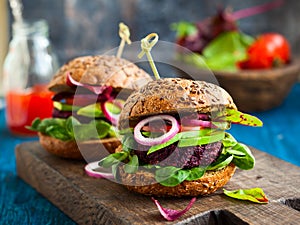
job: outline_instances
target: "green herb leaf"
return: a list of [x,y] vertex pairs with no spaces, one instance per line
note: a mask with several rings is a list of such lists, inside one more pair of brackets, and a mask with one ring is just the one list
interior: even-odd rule
[[207,170],[203,167],[193,167],[195,168],[191,168],[190,171],[189,175],[185,180],[191,181],[196,180],[202,177],[206,171]]
[[45,133],[50,136],[55,138],[58,139],[65,141],[72,139],[72,138],[68,132],[65,128],[65,126],[61,126],[57,124],[54,124],[49,126],[45,129]]
[[155,177],[156,181],[165,186],[173,187],[181,183],[182,182],[189,176],[190,170],[182,170],[182,169],[170,166],[166,167],[164,167],[156,170]]
[[225,133],[225,136],[222,142],[224,147],[226,148],[235,146],[237,143],[236,139],[230,134],[229,133]]
[[97,138],[103,139],[102,138],[106,137],[111,130],[111,125],[105,121],[101,120],[95,120],[96,129],[98,134]]
[[245,145],[241,143],[238,143],[231,134],[227,133],[226,132],[224,140],[222,141],[223,145],[223,149],[222,153],[223,155],[227,155],[229,154],[233,156],[232,162],[239,168],[244,170],[248,170],[253,168],[255,164],[255,159],[251,152],[251,150]]
[[233,163],[239,168],[245,170],[249,170],[255,167],[255,159],[250,150],[247,146],[241,143],[237,143],[232,149],[241,153],[240,155],[236,154],[234,154],[234,156]]
[[242,200],[246,200],[251,201],[257,203],[268,203],[268,199],[265,194],[263,190],[260,188],[253,188],[251,189],[242,189],[230,191],[224,189],[224,194],[230,197]]
[[217,161],[213,163],[206,168],[208,170],[217,170],[221,169],[225,167],[231,163],[234,157],[232,156],[234,155],[222,155],[218,157]]
[[131,133],[124,135],[122,139],[122,147],[123,151],[127,151],[130,152],[132,150],[137,149],[137,144],[133,137],[133,134]]
[[99,161],[99,166],[101,167],[108,168],[115,164],[119,164],[117,163],[121,162],[127,158],[129,154],[126,152],[122,152],[124,151],[116,153],[111,154]]
[[39,124],[41,123],[41,119],[39,118],[35,118],[32,122],[31,126],[26,126],[27,129],[34,131],[39,131],[38,128]]
[[126,173],[135,173],[138,169],[139,163],[137,155],[133,155],[132,158],[130,155],[129,159],[130,158],[128,163],[126,165],[125,163],[124,169]]
[[67,131],[72,138],[74,138],[74,133],[73,126],[80,125],[80,123],[75,117],[71,116],[66,119],[66,123],[65,127]]

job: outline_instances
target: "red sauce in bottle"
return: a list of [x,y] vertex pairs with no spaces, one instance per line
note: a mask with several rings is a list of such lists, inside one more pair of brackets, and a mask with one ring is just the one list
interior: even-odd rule
[[37,133],[29,130],[24,126],[30,126],[33,120],[38,117],[41,119],[48,118],[52,117],[53,104],[52,99],[53,93],[47,90],[47,85],[42,85],[38,84],[25,91],[11,90],[7,92],[6,97],[6,119],[7,125],[9,129],[12,133],[16,135],[27,136],[33,136]]

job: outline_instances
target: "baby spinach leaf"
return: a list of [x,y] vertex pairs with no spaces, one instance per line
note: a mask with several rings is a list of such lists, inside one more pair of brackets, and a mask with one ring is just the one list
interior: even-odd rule
[[225,195],[229,196],[230,197],[242,200],[246,200],[251,201],[257,203],[268,203],[268,199],[265,194],[263,190],[260,188],[254,188],[250,189],[241,189],[230,191],[223,189]]
[[234,159],[233,155],[231,155],[225,154],[227,155],[222,155],[218,157],[217,161],[213,163],[206,168],[208,170],[216,170],[221,169],[225,167],[230,164],[231,161],[232,163],[233,157]]
[[34,131],[39,131],[38,128],[39,124],[41,123],[41,119],[39,118],[35,118],[32,122],[31,126],[26,126],[27,129]]
[[206,171],[207,170],[203,167],[193,167],[195,168],[191,168],[190,171],[189,175],[185,180],[191,181],[196,180],[202,177]]
[[96,129],[98,134],[98,138],[102,139],[103,138],[107,136],[110,130],[111,126],[110,124],[102,120],[95,120]]
[[72,138],[67,131],[64,126],[61,126],[57,124],[54,124],[49,126],[45,129],[45,133],[50,136],[60,140],[65,141],[72,139]]
[[222,142],[224,147],[226,148],[229,147],[235,146],[237,142],[235,138],[230,134],[229,133],[225,133],[225,136]]
[[172,187],[177,185],[184,181],[189,175],[190,171],[188,170],[183,170],[179,168],[168,166],[170,167],[166,167],[156,170],[155,177],[157,182],[158,182],[164,186],[167,186]]
[[115,164],[119,164],[117,163],[121,162],[126,159],[129,155],[127,152],[122,152],[124,151],[116,153],[111,154],[99,161],[99,166],[101,167],[108,168]]
[[135,173],[138,169],[139,163],[137,155],[132,155],[134,156],[129,156],[129,161],[128,163],[124,165],[124,169],[126,173]]
[[65,127],[67,131],[72,138],[74,138],[74,133],[73,126],[80,125],[80,123],[75,117],[71,116],[66,119],[66,123]]
[[244,154],[245,155],[241,155],[235,154],[233,159],[233,163],[238,167],[241,169],[245,170],[249,170],[253,168],[255,164],[255,159],[251,152],[251,150],[245,145],[241,143],[237,143],[232,149],[239,152]]

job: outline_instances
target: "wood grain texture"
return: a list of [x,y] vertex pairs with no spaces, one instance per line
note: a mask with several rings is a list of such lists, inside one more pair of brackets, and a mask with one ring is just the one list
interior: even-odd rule
[[[244,189],[255,187],[263,188],[270,201],[268,204],[263,205],[227,198],[220,190],[209,196],[199,197],[191,209],[178,220],[171,222],[166,222],[160,215],[156,207],[149,197],[131,193],[121,185],[104,179],[97,179],[89,177],[84,173],[84,162],[60,159],[50,154],[43,149],[38,142],[29,142],[19,145],[16,149],[17,174],[75,221],[79,224],[177,224],[235,224],[239,225],[246,224],[257,225],[268,224],[297,224],[300,220],[300,168],[273,157],[258,150],[252,149],[257,160],[255,169],[248,171],[238,171],[224,188],[231,190],[240,188]],[[159,198],[162,205],[167,208],[182,209],[188,204],[190,198]]]

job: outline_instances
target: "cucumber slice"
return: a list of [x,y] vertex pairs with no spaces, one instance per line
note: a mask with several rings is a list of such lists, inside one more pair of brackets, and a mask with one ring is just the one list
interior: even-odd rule
[[216,133],[206,136],[197,137],[191,138],[180,139],[179,144],[178,142],[178,147],[185,147],[192,146],[203,145],[207,144],[212,143],[223,140],[223,139],[225,136],[225,132],[216,132]]
[[104,115],[101,109],[101,107],[99,103],[95,103],[95,104],[88,105],[84,107],[83,107],[77,111],[78,116],[79,115],[93,118],[98,117],[104,117]]
[[68,104],[55,101],[53,103],[54,108],[58,109],[60,111],[74,111],[72,110],[76,111],[80,109],[80,107],[71,105]]

